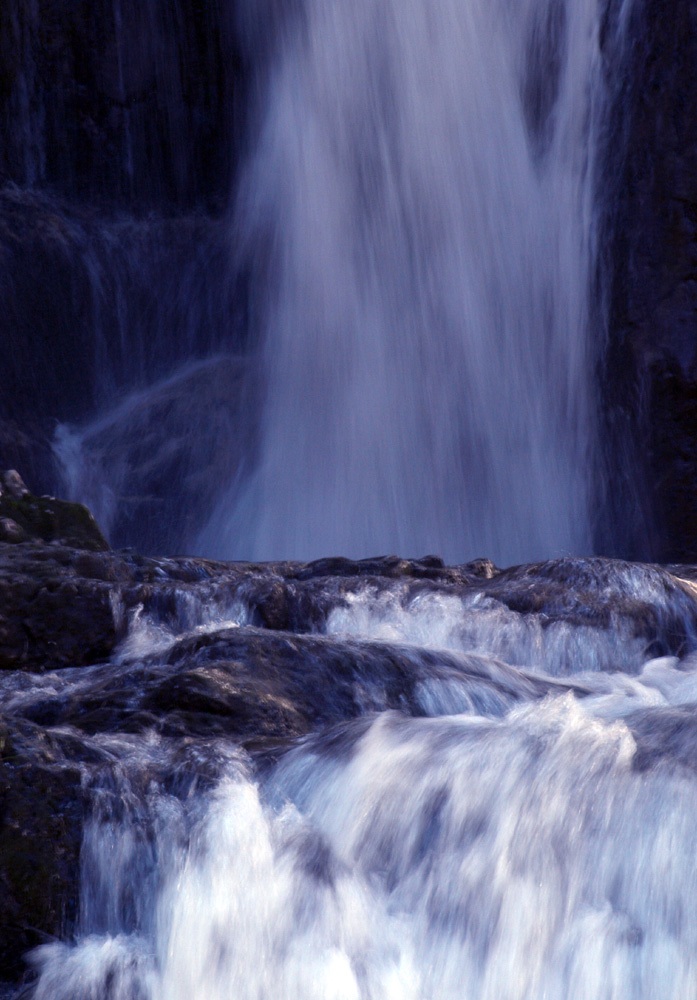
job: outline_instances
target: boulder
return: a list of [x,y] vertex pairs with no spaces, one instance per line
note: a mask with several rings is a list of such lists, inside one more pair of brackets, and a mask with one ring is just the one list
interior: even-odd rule
[[109,548],[91,512],[83,504],[71,503],[47,496],[36,497],[14,481],[14,492],[9,492],[6,487],[0,497],[0,525],[4,525],[0,541],[17,542],[33,539],[94,551],[103,551]]

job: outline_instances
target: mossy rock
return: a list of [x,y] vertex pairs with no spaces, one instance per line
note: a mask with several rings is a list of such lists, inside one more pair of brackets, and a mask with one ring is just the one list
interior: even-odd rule
[[0,520],[7,519],[19,527],[22,531],[4,530],[2,540],[10,542],[37,539],[47,542],[57,542],[70,547],[94,551],[107,551],[109,547],[91,512],[83,504],[67,502],[50,497],[39,497],[29,494],[17,499],[4,494],[0,497]]

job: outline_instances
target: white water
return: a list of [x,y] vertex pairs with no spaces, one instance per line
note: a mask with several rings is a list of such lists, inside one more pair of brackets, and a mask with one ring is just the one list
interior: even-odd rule
[[[566,614],[562,614],[562,591],[558,593],[556,610],[550,600],[538,610],[523,614],[509,607],[502,595],[473,588],[467,593],[453,594],[426,591],[413,593],[407,580],[379,590],[369,583],[344,595],[341,603],[331,609],[324,627],[329,635],[358,637],[435,649],[473,652],[553,676],[606,671],[636,674],[650,656],[645,632],[637,626],[641,611],[652,614],[666,636],[673,630],[686,638],[692,649],[697,639],[694,623],[694,586],[683,580],[677,593],[666,588],[666,575],[660,569],[639,564],[621,563],[603,579],[601,574],[585,592],[578,578],[593,565],[591,560],[566,561],[566,565],[575,567],[577,581],[568,576]],[[669,624],[670,615],[677,615],[677,622]],[[540,581],[529,583],[532,593]],[[593,607],[595,613],[582,617]]]
[[593,366],[603,343],[589,306],[596,251],[596,153],[606,103],[598,42],[601,7],[595,0],[351,0],[307,0],[278,27],[266,80],[258,139],[240,191],[235,216],[235,246],[247,255],[256,288],[255,313],[263,326],[266,393],[257,466],[233,484],[198,542],[206,551],[253,559],[436,552],[453,563],[485,553],[501,565],[591,550],[591,516],[596,438]]
[[[694,591],[656,568],[597,561],[567,565],[530,569],[526,584],[545,598],[550,630],[561,593],[545,591],[553,575],[567,582],[566,611],[580,593],[594,595],[593,612],[612,611],[610,626],[566,623],[564,643],[534,646],[525,633],[526,616],[510,610],[509,658],[526,669],[480,661],[498,698],[468,700],[466,671],[474,666],[471,651],[463,656],[461,686],[454,652],[445,683],[433,650],[449,635],[453,647],[472,650],[466,633],[478,610],[452,597],[405,603],[402,580],[390,584],[392,599],[370,604],[365,588],[327,623],[330,630],[350,626],[353,644],[390,630],[392,656],[406,673],[430,648],[431,675],[420,684],[421,719],[383,710],[295,741],[270,769],[257,768],[229,739],[172,741],[152,733],[94,737],[115,763],[92,788],[93,815],[85,830],[82,853],[81,918],[76,942],[45,945],[33,957],[40,974],[34,1000],[502,1000],[681,1000],[697,992],[697,724],[697,670]],[[639,644],[628,641],[632,620],[638,637],[649,608],[655,627],[672,622],[673,638],[687,653],[639,662]],[[33,685],[57,686],[63,700],[85,670],[33,680],[22,672],[7,680],[10,711]],[[135,616],[121,656],[153,658],[171,646]],[[482,607],[476,640],[490,652],[497,647],[500,623]],[[355,683],[380,683],[383,657],[361,667]],[[562,659],[572,690],[546,676]],[[533,673],[550,685],[545,698],[529,682]],[[625,621],[627,644],[607,637]],[[179,615],[182,632],[191,628],[193,607]],[[183,759],[188,793],[177,792]]]
[[[156,840],[149,843],[137,822],[94,824],[86,833],[83,911],[91,916],[93,931],[74,947],[58,944],[42,948],[36,958],[43,970],[35,1000],[391,1000],[599,1000],[640,1000],[692,996],[697,988],[697,919],[694,915],[697,790],[694,769],[666,761],[641,774],[633,765],[636,743],[623,718],[638,704],[612,683],[615,699],[600,694],[579,703],[569,694],[512,710],[503,721],[474,716],[414,720],[389,712],[345,736],[331,751],[312,739],[286,757],[262,790],[232,758],[228,776],[192,817],[164,797],[156,803]],[[680,703],[678,663],[665,661],[647,670]],[[125,898],[135,898],[140,927],[130,933],[123,920]],[[668,705],[655,686],[645,704]]]

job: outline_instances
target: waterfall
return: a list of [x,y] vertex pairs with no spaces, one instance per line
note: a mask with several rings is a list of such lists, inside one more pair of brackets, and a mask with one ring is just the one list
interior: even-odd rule
[[252,277],[253,312],[261,326],[263,397],[259,449],[233,482],[198,542],[204,549],[230,557],[307,559],[337,552],[356,557],[387,551],[415,554],[434,551],[455,562],[484,553],[502,564],[591,549],[598,429],[594,369],[603,343],[602,323],[590,300],[596,264],[598,153],[607,96],[599,43],[601,12],[596,0],[494,0],[407,0],[309,0],[277,27],[268,66],[256,139],[233,211],[235,243]]
[[[29,0],[0,12],[0,48],[20,51],[0,134],[18,141],[0,155],[0,299],[9,327],[4,361],[19,387],[0,398],[0,420],[23,422],[52,448],[72,497],[89,500],[118,543],[131,539],[129,521],[167,551],[181,544],[235,561],[75,549],[60,539],[0,545],[0,834],[0,999],[23,1000],[684,1000],[697,992],[697,567],[647,565],[591,556],[603,494],[602,406],[595,378],[605,345],[602,258],[610,121],[632,0],[282,0],[85,2],[73,38],[95,41],[81,78],[103,82],[95,105],[64,79],[42,92],[42,80],[80,54],[78,41],[34,48],[58,23],[43,17],[50,0]],[[235,89],[210,54],[218,48],[240,56],[249,128],[241,164],[207,164],[211,121]],[[95,145],[50,140],[63,111],[79,110]],[[80,153],[114,149],[110,200],[101,186]],[[4,509],[56,517],[52,497],[7,498]],[[230,149],[243,126],[220,121]],[[113,206],[139,190],[143,200],[123,211]],[[192,95],[192,80],[208,65],[203,91]]]

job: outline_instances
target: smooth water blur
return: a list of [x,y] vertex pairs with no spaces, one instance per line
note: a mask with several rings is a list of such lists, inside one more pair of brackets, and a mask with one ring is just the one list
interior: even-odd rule
[[[693,769],[667,760],[646,771],[635,767],[637,744],[626,718],[635,701],[628,695],[609,712],[600,699],[579,703],[570,694],[512,710],[503,720],[463,715],[437,719],[409,719],[394,712],[346,727],[331,740],[311,739],[289,754],[261,788],[236,764],[197,814],[158,801],[155,840],[145,838],[140,821],[96,823],[87,833],[83,873],[93,932],[73,947],[57,944],[41,948],[35,959],[43,970],[35,1000],[222,1000],[228,998],[303,1000],[426,1000],[461,997],[637,1000],[690,996],[697,984],[697,921],[694,916],[697,785]],[[136,920],[123,921],[124,899],[138,901]]]
[[252,312],[263,328],[265,391],[259,450],[250,473],[236,478],[198,542],[205,550],[233,557],[306,559],[336,553],[357,557],[390,550],[412,555],[435,551],[454,563],[484,553],[502,565],[592,548],[591,513],[597,443],[594,367],[604,338],[590,301],[597,252],[596,157],[607,97],[599,49],[600,9],[595,0],[527,0],[512,5],[504,0],[400,0],[308,1],[277,25],[261,105],[258,139],[239,192],[234,219],[236,244],[252,277]]

